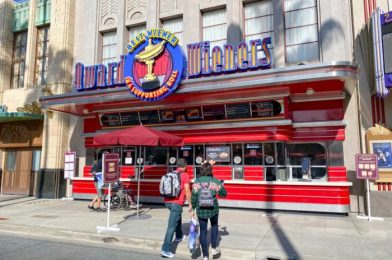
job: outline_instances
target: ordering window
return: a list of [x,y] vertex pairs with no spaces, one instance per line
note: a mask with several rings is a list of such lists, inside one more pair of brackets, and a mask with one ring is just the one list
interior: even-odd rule
[[248,144],[244,144],[244,164],[247,165],[263,165],[263,159],[262,144],[260,143],[246,143]]
[[300,143],[298,144],[288,144],[287,146],[289,163],[290,173],[292,179],[303,179],[302,166],[302,161],[304,157],[310,158],[310,162],[311,166],[310,168],[311,172],[311,179],[324,179],[326,176],[326,150],[325,145],[318,143]]

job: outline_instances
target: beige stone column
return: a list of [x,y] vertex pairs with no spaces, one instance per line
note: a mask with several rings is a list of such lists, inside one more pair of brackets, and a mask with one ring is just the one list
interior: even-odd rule
[[277,67],[281,67],[285,65],[285,48],[284,27],[284,14],[283,10],[284,10],[283,6],[282,1],[274,1],[274,15],[273,19],[274,25],[274,31],[273,38],[272,40],[274,45],[273,54],[273,59],[274,57],[273,64]]
[[[183,35],[184,43],[192,43],[201,41],[202,37],[201,28],[201,22],[200,7],[198,1],[184,1],[184,5],[183,7],[184,13],[183,18],[184,16],[183,23]],[[186,45],[184,45],[184,51],[186,51]]]
[[25,71],[24,84],[24,88],[32,88],[34,85],[34,75],[35,65],[36,49],[37,29],[35,24],[36,10],[36,0],[30,0],[29,15],[28,21],[29,21],[28,25],[27,44],[26,54],[26,58],[25,65],[26,63]]
[[[72,76],[73,48],[74,38],[75,4],[75,0],[52,0],[50,31],[49,50],[48,88],[52,94],[61,94],[70,92],[71,88]],[[45,115],[44,125],[42,155],[41,166],[44,170],[55,171],[64,168],[64,154],[69,148],[69,115],[57,112],[52,112],[50,116],[47,111]]]
[[227,3],[227,15],[226,13],[227,19],[227,43],[232,45],[236,48],[241,41],[244,34],[244,29],[242,25],[242,10],[243,10],[241,1],[239,0],[228,0]]
[[152,28],[156,28],[159,27],[159,5],[158,0],[147,0],[147,12],[146,29],[148,30]]
[[0,0],[0,25],[1,23],[0,30],[0,103],[3,104],[3,93],[5,89],[9,89],[10,85],[11,70],[12,54],[13,43],[12,22],[12,14],[13,10],[12,8],[12,4],[10,0]]

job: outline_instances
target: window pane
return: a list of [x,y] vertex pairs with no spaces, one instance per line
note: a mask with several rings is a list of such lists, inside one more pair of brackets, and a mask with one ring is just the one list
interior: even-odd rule
[[286,42],[287,46],[305,43],[313,42],[317,42],[318,40],[317,29],[317,25],[313,25],[309,26],[301,27],[289,29],[286,30]]
[[285,0],[284,3],[284,9],[286,12],[289,11],[293,10],[306,8],[315,6],[316,4],[316,0]]
[[194,165],[200,165],[203,161],[204,163],[205,157],[204,149],[203,145],[195,145],[195,161]]
[[294,165],[301,166],[302,162],[302,158],[306,157],[310,157],[311,159],[311,165],[314,166],[326,166],[326,151],[323,145],[316,143],[302,143],[300,144],[288,144],[288,156],[290,165]]
[[38,28],[37,33],[37,51],[36,56],[35,77],[35,83],[41,85],[46,83],[46,78],[48,67],[48,56],[49,50],[48,52],[49,36],[49,26],[45,27]]
[[11,88],[23,88],[24,63],[26,57],[25,56],[26,47],[27,43],[27,32],[17,32],[19,33],[15,33],[14,37],[13,50],[12,69],[11,84],[12,82]]
[[309,8],[311,9],[306,9],[298,10],[286,13],[285,18],[285,24],[286,28],[289,28],[301,26],[312,24],[317,24],[317,20],[316,9],[314,8]]
[[238,165],[242,165],[244,163],[243,156],[243,148],[242,144],[233,144],[232,147],[232,158],[233,164]]
[[184,158],[187,162],[188,165],[193,165],[193,146],[191,145],[186,145],[182,147],[181,146],[179,153],[179,158]]
[[339,141],[334,141],[329,144],[329,165],[332,166],[340,166],[344,165],[344,159],[343,146],[343,142]]
[[146,147],[146,154],[145,161],[145,165],[167,165],[168,160],[167,155],[168,157],[168,148],[166,147]]
[[312,43],[300,45],[289,46],[286,48],[287,54],[287,62],[289,63],[293,63],[301,61],[308,61],[317,60],[319,59],[319,55],[318,42],[314,42],[316,43]]
[[216,10],[203,13],[203,41],[211,41],[211,47],[218,46],[222,47],[227,41],[227,29],[226,12],[225,8],[220,10]]
[[296,63],[304,61],[312,61],[319,60],[318,33],[318,27],[317,8],[315,0],[284,0],[285,12],[284,16],[285,20],[285,29],[286,59],[287,63]]
[[258,143],[246,143],[248,144],[244,144],[244,164],[247,165],[263,165],[262,146],[262,144]]
[[146,26],[144,25],[140,25],[142,26],[137,26],[128,28],[129,36],[129,40],[133,39],[135,36],[141,32],[146,31]]
[[275,157],[276,159],[275,150],[275,143],[264,143],[264,163],[266,166],[271,165],[276,165],[276,164]]
[[35,172],[39,171],[40,165],[41,155],[41,151],[39,150],[33,150],[32,157],[32,171],[37,171]]
[[176,19],[166,20],[162,22],[162,24],[163,28],[175,34],[179,40],[180,45],[181,44],[183,43],[182,40],[183,24],[183,20],[182,18],[178,18]]
[[6,170],[9,171],[15,171],[15,168],[16,164],[15,166],[16,155],[16,151],[8,151],[7,154]]
[[114,32],[110,32],[102,34],[102,43],[103,41],[102,50],[102,64],[106,65],[111,62],[114,62],[116,59],[116,48],[117,38],[117,34],[114,30]]

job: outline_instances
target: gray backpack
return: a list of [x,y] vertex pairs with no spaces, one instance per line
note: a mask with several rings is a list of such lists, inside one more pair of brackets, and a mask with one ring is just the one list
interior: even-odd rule
[[210,182],[208,187],[202,183],[201,184],[202,187],[200,191],[199,198],[199,207],[213,207],[214,205],[214,199],[211,190],[211,182]]
[[160,183],[160,195],[167,198],[175,198],[179,196],[181,189],[181,182],[180,173],[173,171],[175,172],[170,172],[162,176]]

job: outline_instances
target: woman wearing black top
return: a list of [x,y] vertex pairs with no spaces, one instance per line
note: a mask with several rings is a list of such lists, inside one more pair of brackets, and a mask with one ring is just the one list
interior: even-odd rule
[[[89,202],[88,208],[94,210],[98,211],[102,211],[101,207],[100,209],[101,202],[103,195],[103,189],[98,187],[98,181],[97,176],[98,174],[102,174],[102,160],[100,159],[95,161],[90,171],[94,178],[94,183],[96,190],[96,195],[90,203]],[[94,208],[94,204],[97,203],[97,206],[98,207]]]

